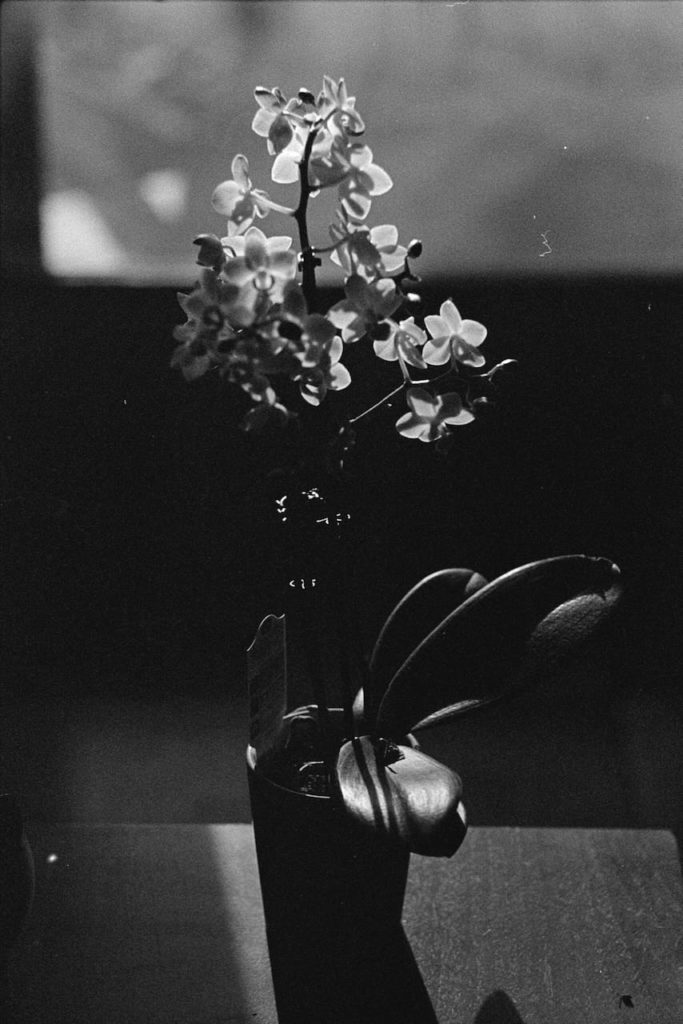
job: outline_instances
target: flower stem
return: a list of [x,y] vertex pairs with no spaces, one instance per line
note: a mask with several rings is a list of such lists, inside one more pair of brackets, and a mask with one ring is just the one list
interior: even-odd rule
[[312,129],[309,133],[299,166],[300,176],[300,196],[299,203],[293,214],[298,226],[301,247],[302,269],[302,288],[309,312],[314,310],[317,295],[315,269],[318,262],[310,243],[307,222],[307,209],[311,190],[308,178],[308,168],[314,140],[318,129]]
[[367,409],[362,412],[348,421],[349,425],[354,424],[380,407],[396,395],[407,386],[420,386],[429,384],[433,384],[451,375],[454,371],[450,367],[445,371],[432,378],[427,378],[420,380],[414,380],[410,378],[408,369],[402,358],[401,360],[401,368],[404,373],[404,379],[401,384],[383,397]]
[[406,381],[402,381],[400,385],[363,412],[354,417],[349,420],[349,424],[353,424],[357,422],[374,411],[400,392],[405,387]]

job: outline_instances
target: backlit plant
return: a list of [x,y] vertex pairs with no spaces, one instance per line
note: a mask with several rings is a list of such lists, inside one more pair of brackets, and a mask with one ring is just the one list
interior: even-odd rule
[[[304,88],[288,100],[278,88],[254,90],[258,108],[251,126],[265,141],[273,159],[272,178],[279,185],[299,185],[298,204],[292,207],[276,202],[251,182],[247,158],[239,153],[232,161],[232,178],[218,185],[211,200],[215,210],[227,218],[227,235],[201,234],[195,241],[202,270],[192,293],[178,295],[188,321],[176,328],[173,362],[190,381],[212,370],[247,395],[251,403],[241,425],[247,431],[258,431],[269,425],[285,425],[295,417],[297,400],[318,407],[330,391],[341,392],[351,385],[351,374],[342,361],[346,345],[370,345],[380,360],[396,363],[402,376],[397,387],[366,409],[339,417],[340,432],[350,434],[354,423],[403,391],[408,408],[395,423],[400,435],[448,447],[454,437],[450,428],[472,422],[495,374],[510,360],[478,373],[486,363],[480,349],[488,331],[479,321],[462,318],[452,299],[442,303],[439,313],[425,316],[422,325],[414,318],[421,299],[415,290],[420,281],[410,266],[423,250],[418,240],[402,245],[395,225],[367,226],[373,199],[390,191],[394,182],[374,160],[372,151],[364,141],[365,125],[343,81],[325,77],[318,97]],[[334,189],[337,203],[326,244],[311,241],[307,219],[309,201]],[[322,312],[315,274],[323,258],[331,259],[343,276],[344,298]],[[293,218],[298,228],[299,252],[293,250],[290,236],[267,236],[256,223],[273,213]]]
[[[448,448],[454,438],[453,428],[473,421],[505,360],[484,373],[486,328],[477,320],[463,319],[451,298],[417,322],[419,282],[410,265],[422,252],[419,240],[402,245],[394,224],[367,225],[373,201],[394,185],[363,140],[365,125],[343,81],[325,77],[318,97],[303,88],[290,100],[278,89],[257,88],[253,130],[266,140],[275,184],[299,186],[297,206],[284,205],[253,185],[246,156],[239,154],[232,160],[232,178],[217,186],[212,199],[214,209],[227,218],[227,235],[202,234],[195,240],[201,272],[194,290],[178,297],[188,321],[176,329],[173,362],[190,381],[214,371],[248,400],[241,426],[251,432],[286,425],[297,417],[297,402],[319,407],[331,392],[353,393],[350,371],[342,360],[347,346],[363,345],[382,361],[398,366],[399,384],[363,410],[335,410],[341,453],[353,442],[353,425],[403,392],[407,407],[395,424],[400,435]],[[316,701],[317,760],[308,753],[294,771],[322,768],[326,793],[334,793],[352,819],[421,853],[450,856],[462,842],[466,828],[460,780],[453,772],[404,741],[413,729],[483,706],[526,684],[550,656],[565,655],[594,630],[620,596],[619,571],[608,559],[571,555],[545,559],[515,568],[488,583],[478,572],[449,568],[426,577],[399,602],[380,632],[359,691],[352,685],[347,644],[339,643],[344,693],[344,736],[336,735],[331,725],[313,620],[308,624],[310,669]],[[307,215],[311,199],[336,191],[336,206],[325,245],[310,239]],[[324,311],[315,273],[324,258],[333,261],[343,278],[344,297]],[[300,241],[297,253],[289,236],[268,236],[255,224],[274,213],[295,220]],[[301,708],[286,717],[305,731],[311,727],[310,708]],[[293,517],[287,493],[276,499],[277,516],[283,523]],[[335,513],[314,515],[314,523],[339,528],[345,517]],[[294,495],[317,507],[320,492],[309,486]],[[348,634],[343,600],[337,616],[342,637]],[[343,556],[334,565],[343,582],[346,570]],[[313,548],[309,531],[302,530],[302,547]],[[302,590],[315,586],[316,579],[300,580]]]

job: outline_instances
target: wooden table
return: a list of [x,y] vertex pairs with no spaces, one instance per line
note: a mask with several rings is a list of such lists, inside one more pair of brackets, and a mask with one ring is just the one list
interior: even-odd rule
[[[666,831],[473,828],[453,860],[412,859],[404,916],[405,928],[441,1024],[679,1024],[683,1017],[683,888],[675,839]],[[165,825],[39,826],[29,828],[36,859],[37,893],[31,919],[10,968],[16,1023],[44,1024],[276,1024],[251,827],[247,825],[185,826]]]

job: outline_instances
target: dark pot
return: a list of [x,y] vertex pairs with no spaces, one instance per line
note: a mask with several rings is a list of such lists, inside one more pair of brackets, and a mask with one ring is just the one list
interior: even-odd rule
[[437,1024],[433,1009],[402,927],[401,918],[410,857],[408,850],[352,821],[334,798],[299,793],[274,783],[257,770],[253,748],[247,748],[247,764],[254,829],[270,959],[279,1023],[289,1024]]

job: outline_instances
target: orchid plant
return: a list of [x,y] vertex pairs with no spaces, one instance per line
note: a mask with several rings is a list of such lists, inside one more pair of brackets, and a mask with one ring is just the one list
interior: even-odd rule
[[[318,97],[304,88],[288,100],[278,88],[257,88],[253,131],[266,141],[276,185],[298,185],[298,204],[286,206],[252,183],[247,157],[239,153],[232,161],[232,178],[216,186],[212,201],[215,211],[227,218],[227,235],[201,234],[196,240],[200,277],[192,292],[178,296],[188,321],[176,328],[173,362],[189,381],[215,371],[249,400],[241,426],[249,433],[286,425],[297,417],[297,401],[318,408],[332,393],[347,392],[353,381],[343,358],[347,346],[362,345],[400,372],[399,384],[364,410],[343,413],[337,421],[342,453],[353,443],[353,425],[403,392],[407,408],[394,424],[400,435],[448,449],[454,439],[454,428],[474,421],[497,373],[514,360],[504,360],[487,371],[481,348],[488,332],[480,321],[463,318],[451,298],[418,322],[419,282],[411,266],[423,248],[417,239],[401,245],[396,225],[367,225],[374,198],[387,194],[394,183],[363,139],[366,125],[343,81],[325,77]],[[343,643],[345,743],[334,734],[314,647],[310,653],[322,760],[306,760],[305,769],[319,765],[351,817],[419,852],[450,856],[462,842],[466,826],[459,777],[404,740],[413,729],[493,702],[527,682],[534,656],[543,666],[543,641],[550,652],[571,650],[583,635],[589,635],[619,597],[618,569],[608,560],[564,555],[519,567],[489,582],[470,570],[448,569],[425,578],[397,605],[380,633],[359,691],[354,693]],[[337,203],[325,245],[311,241],[308,220],[309,201],[335,189]],[[315,275],[326,257],[343,275],[344,297],[324,311]],[[273,214],[293,218],[298,230],[298,253],[288,235],[267,236],[256,223]],[[304,731],[311,725],[305,708],[291,714]],[[286,494],[276,502],[279,518],[288,519]],[[343,516],[315,519],[336,527]],[[314,489],[301,492],[307,501],[320,498]]]
[[[387,193],[394,185],[388,173],[374,162],[372,149],[364,142],[365,124],[345,83],[326,76],[318,97],[305,88],[288,100],[279,88],[254,90],[258,108],[251,124],[255,133],[266,140],[275,184],[299,186],[297,206],[282,205],[252,183],[247,157],[237,153],[232,162],[232,178],[219,184],[211,197],[214,210],[227,218],[227,235],[202,234],[195,240],[201,272],[193,291],[178,296],[188,321],[175,329],[177,344],[172,361],[189,381],[213,371],[246,394],[251,402],[241,424],[244,431],[261,431],[269,425],[284,426],[298,416],[293,397],[318,407],[330,393],[348,389],[352,378],[342,359],[346,345],[370,345],[378,359],[399,365],[401,383],[365,410],[341,416],[340,435],[353,437],[353,424],[404,391],[407,409],[395,423],[400,435],[448,448],[454,439],[452,428],[472,422],[497,371],[513,360],[506,360],[484,373],[485,359],[480,349],[488,331],[478,320],[463,319],[451,298],[442,303],[438,314],[426,315],[420,326],[413,311],[420,305],[419,282],[410,265],[423,251],[420,241],[400,244],[396,225],[367,226],[373,199]],[[311,242],[307,217],[310,200],[336,189],[337,205],[325,246]],[[322,312],[315,273],[325,256],[343,273],[344,298]],[[273,213],[293,218],[298,228],[299,252],[293,249],[291,236],[266,234],[255,224]]]

